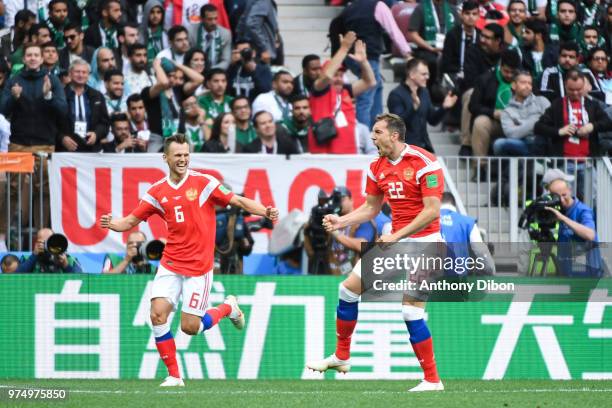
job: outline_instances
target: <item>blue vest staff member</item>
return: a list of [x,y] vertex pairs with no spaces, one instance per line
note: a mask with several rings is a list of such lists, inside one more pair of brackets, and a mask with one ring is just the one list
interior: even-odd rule
[[[558,250],[558,254],[566,254],[570,256],[557,256],[562,274],[566,275],[600,277],[603,273],[598,245],[598,240],[595,227],[593,210],[574,196],[566,175],[560,169],[553,169],[559,176],[547,185],[548,192],[560,195],[562,211],[549,207],[545,208],[554,213],[559,222],[558,242],[561,246]],[[586,256],[586,265],[581,265],[580,256]]]
[[[470,272],[476,275],[495,275],[495,263],[487,245],[483,241],[475,218],[458,213],[456,209],[456,203],[453,195],[448,192],[444,192],[441,199],[440,218],[441,233],[449,248],[452,250],[455,260],[462,259],[463,263],[455,262],[456,267],[454,271],[448,271],[457,276],[465,276]],[[481,258],[484,265],[483,269],[471,268],[462,268],[457,265],[465,265],[465,260],[470,257],[470,249],[474,256],[474,260]]]

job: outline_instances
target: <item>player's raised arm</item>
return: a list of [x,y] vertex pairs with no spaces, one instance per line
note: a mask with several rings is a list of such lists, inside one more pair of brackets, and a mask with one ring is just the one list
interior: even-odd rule
[[112,219],[112,214],[106,214],[101,216],[100,221],[100,226],[103,228],[107,228],[117,232],[121,232],[129,230],[139,224],[141,220],[135,216],[131,214],[125,217],[116,219]]
[[382,195],[373,195],[369,194],[366,196],[366,200],[360,207],[345,215],[340,217],[335,214],[326,215],[323,220],[323,227],[329,232],[357,224],[361,224],[374,218],[378,215],[382,207],[384,196]]
[[263,216],[273,221],[277,221],[279,213],[277,209],[270,206],[266,207],[260,203],[245,197],[237,195],[234,195],[230,200],[229,204],[233,206],[241,208],[247,212],[254,215]]

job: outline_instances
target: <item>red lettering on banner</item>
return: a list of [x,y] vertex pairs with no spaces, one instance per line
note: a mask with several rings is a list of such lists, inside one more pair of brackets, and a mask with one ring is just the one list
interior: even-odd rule
[[266,169],[249,169],[244,186],[243,196],[259,201],[265,206],[270,206],[275,207],[273,195],[270,186],[268,175]]
[[[123,208],[123,216],[130,214],[138,205],[140,200],[139,185],[145,183],[152,184],[167,176],[160,168],[122,168],[122,186]],[[147,237],[150,238],[167,237],[167,228],[165,222],[159,217],[153,216],[148,219],[148,224],[154,237]],[[123,242],[126,243],[129,235],[132,231],[139,230],[136,226],[133,230],[123,232]]]
[[193,169],[193,170],[201,173],[210,175],[214,177],[218,180],[222,182],[224,178],[223,178],[222,174],[218,171],[213,169]]
[[347,179],[346,186],[352,194],[354,208],[357,208],[362,205],[365,201],[365,196],[363,193],[363,170],[347,170]]
[[289,190],[288,207],[289,212],[295,209],[304,210],[304,196],[307,190],[313,186],[317,186],[330,194],[336,184],[332,176],[326,170],[310,168],[303,171],[296,176]]
[[62,222],[63,233],[65,234],[69,242],[78,245],[94,245],[104,240],[108,234],[110,230],[100,228],[98,222],[102,215],[111,212],[111,168],[97,168],[94,170],[95,198],[95,209],[94,222],[90,227],[86,228],[81,225],[78,218],[77,169],[73,167],[62,167],[60,171],[61,172]]

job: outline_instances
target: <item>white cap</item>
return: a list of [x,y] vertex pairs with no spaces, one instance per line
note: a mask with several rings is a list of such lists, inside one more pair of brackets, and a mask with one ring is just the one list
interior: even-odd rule
[[569,175],[565,173],[561,170],[556,168],[553,168],[546,170],[543,176],[542,183],[548,185],[554,181],[560,179],[568,182],[572,182],[574,180],[574,176]]

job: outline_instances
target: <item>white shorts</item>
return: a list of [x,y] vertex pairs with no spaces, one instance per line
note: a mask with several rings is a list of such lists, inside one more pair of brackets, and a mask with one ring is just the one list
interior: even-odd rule
[[193,277],[185,276],[169,271],[160,264],[151,289],[151,299],[158,298],[166,298],[172,305],[174,310],[176,310],[182,294],[182,312],[202,317],[205,313],[213,280],[213,274],[212,270],[204,275]]
[[[420,242],[425,243],[432,242],[430,243],[437,242],[444,242],[444,240],[439,232],[437,232],[425,236],[412,238],[411,237],[404,238],[397,242],[405,243],[406,242]],[[361,260],[360,258],[353,268],[352,273],[356,275],[357,277],[361,278]]]

